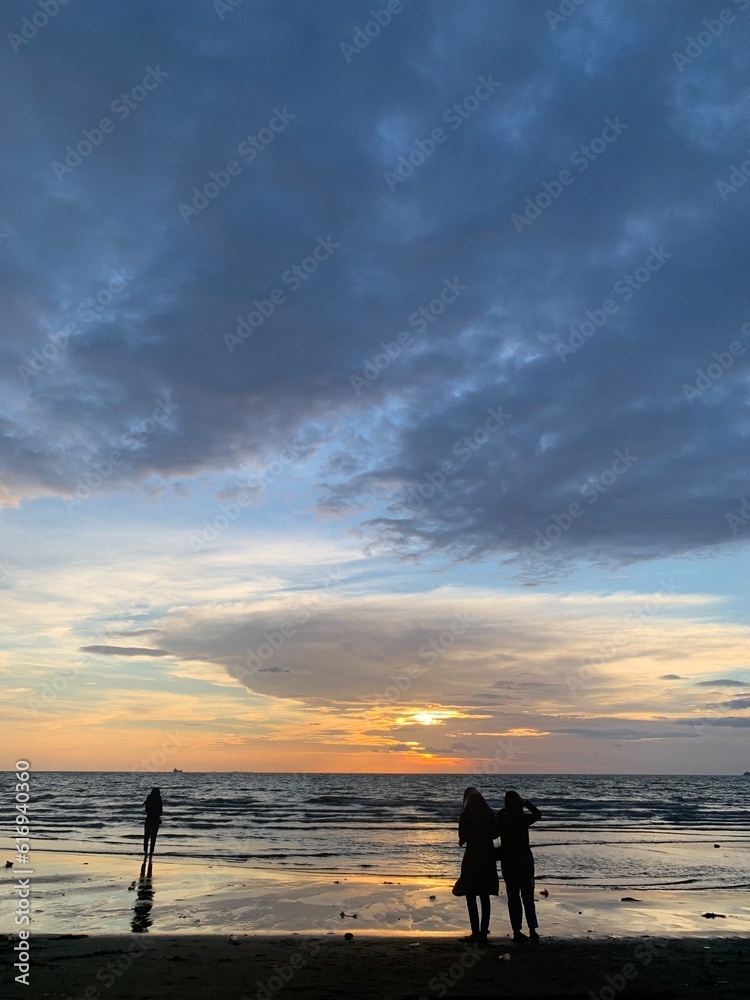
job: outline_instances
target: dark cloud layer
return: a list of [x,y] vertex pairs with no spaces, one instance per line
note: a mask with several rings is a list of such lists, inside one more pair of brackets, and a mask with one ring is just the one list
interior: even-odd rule
[[676,724],[694,726],[701,725],[736,728],[745,728],[750,727],[750,716],[726,716],[724,717],[713,717],[686,719],[674,720]]
[[[400,551],[433,550],[471,557],[525,555],[519,564],[539,573],[574,556],[608,560],[649,558],[743,541],[741,499],[747,492],[748,378],[747,227],[750,190],[716,189],[747,156],[747,130],[742,108],[750,16],[741,14],[705,52],[679,69],[672,55],[700,30],[707,8],[698,0],[666,5],[590,0],[553,31],[543,1],[410,4],[356,56],[340,49],[370,17],[370,2],[253,1],[220,19],[209,3],[101,5],[79,0],[5,60],[4,135],[16,153],[5,160],[1,294],[4,319],[0,462],[7,498],[84,493],[100,477],[103,490],[267,460],[294,441],[299,459],[326,448],[320,507],[336,511],[364,506],[365,533]],[[241,168],[197,215],[179,211],[233,158]],[[114,126],[69,173],[53,167],[108,115]],[[224,340],[256,300],[268,315],[231,354]],[[17,30],[26,4],[5,9],[4,33]],[[544,206],[529,225],[514,223],[529,198]],[[411,154],[403,181],[385,177]],[[439,126],[446,138],[432,149],[424,140]],[[570,337],[587,320],[592,337]],[[68,338],[48,338],[76,322]],[[500,407],[507,420],[485,423]],[[123,92],[134,107],[118,112]],[[567,168],[573,182],[554,181]]]
[[709,680],[696,682],[696,686],[703,687],[750,687],[750,683],[744,681],[731,679],[719,679],[717,680]]

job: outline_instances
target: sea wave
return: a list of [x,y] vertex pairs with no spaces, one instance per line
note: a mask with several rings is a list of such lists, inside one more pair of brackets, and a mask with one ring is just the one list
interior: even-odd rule
[[140,851],[144,797],[155,783],[162,788],[165,810],[156,850],[168,858],[333,873],[365,871],[391,879],[411,875],[433,878],[453,876],[461,860],[455,829],[465,784],[476,783],[494,807],[500,806],[505,788],[512,784],[537,803],[544,817],[531,831],[538,871],[547,881],[633,889],[659,885],[683,890],[747,888],[746,853],[749,847],[750,781],[744,777],[584,775],[385,775],[153,774],[89,772],[37,772],[32,781],[30,812],[37,848],[132,855]]

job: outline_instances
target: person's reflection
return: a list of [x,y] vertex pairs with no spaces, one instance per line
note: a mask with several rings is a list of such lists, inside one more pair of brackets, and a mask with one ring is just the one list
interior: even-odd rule
[[153,904],[154,893],[152,879],[152,862],[143,861],[136,887],[137,900],[134,907],[134,916],[131,924],[133,932],[142,933],[147,931],[152,922],[150,914]]

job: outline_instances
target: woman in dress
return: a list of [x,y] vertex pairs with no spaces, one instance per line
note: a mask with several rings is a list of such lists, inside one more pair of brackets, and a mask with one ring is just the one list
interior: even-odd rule
[[[486,947],[490,920],[490,896],[499,894],[499,885],[493,840],[496,827],[495,815],[484,798],[474,786],[465,789],[458,831],[459,846],[465,846],[459,882],[459,892],[466,897],[471,929],[470,941],[476,941],[480,947]],[[477,896],[481,904],[481,923],[478,912]]]
[[[529,827],[541,818],[541,813],[530,801],[522,799],[517,790],[511,789],[505,793],[505,808],[497,813],[497,827],[501,842],[500,850],[501,872],[506,888],[508,908],[514,941],[539,941],[537,920],[534,901],[534,861],[529,842]],[[522,903],[529,931],[528,939],[522,932]]]

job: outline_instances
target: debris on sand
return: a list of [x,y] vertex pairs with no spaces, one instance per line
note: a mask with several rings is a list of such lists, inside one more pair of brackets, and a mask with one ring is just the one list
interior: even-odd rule
[[702,914],[703,917],[708,919],[721,918],[726,919],[726,916],[724,914],[711,912],[707,912]]

